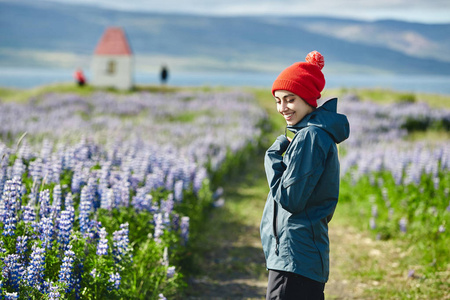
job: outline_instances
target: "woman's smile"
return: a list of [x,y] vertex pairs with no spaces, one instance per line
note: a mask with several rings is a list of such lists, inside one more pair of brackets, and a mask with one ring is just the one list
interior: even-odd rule
[[312,112],[315,109],[309,105],[302,99],[297,95],[285,90],[276,90],[274,93],[275,98],[278,112],[283,116],[288,126],[289,125],[294,125],[301,121],[306,115]]
[[283,115],[286,121],[290,121],[291,120],[293,115],[295,114],[293,113],[283,113]]

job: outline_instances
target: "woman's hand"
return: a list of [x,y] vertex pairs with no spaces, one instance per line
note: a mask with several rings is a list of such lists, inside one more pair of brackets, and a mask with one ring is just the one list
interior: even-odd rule
[[292,138],[291,137],[287,137],[288,141],[291,142],[292,140]]

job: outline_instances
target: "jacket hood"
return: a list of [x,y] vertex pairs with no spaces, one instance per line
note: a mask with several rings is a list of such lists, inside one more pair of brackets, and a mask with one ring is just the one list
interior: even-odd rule
[[346,116],[342,114],[337,113],[337,98],[333,98],[325,103],[314,111],[306,116],[298,123],[294,125],[288,126],[287,125],[287,129],[295,133],[301,129],[310,126],[315,126],[320,128],[324,130],[331,136],[335,143],[340,143],[348,138],[350,133],[349,124]]

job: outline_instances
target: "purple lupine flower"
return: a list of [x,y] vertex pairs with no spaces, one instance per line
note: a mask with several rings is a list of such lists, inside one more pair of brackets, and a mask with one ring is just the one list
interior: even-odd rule
[[49,217],[51,213],[50,198],[50,193],[48,189],[44,189],[46,190],[41,191],[39,195],[39,201],[40,207],[39,214],[40,218],[47,217]]
[[189,238],[189,220],[190,220],[188,216],[183,216],[181,219],[181,236],[185,244],[186,244]]
[[28,249],[27,248],[28,236],[25,235],[17,237],[16,250],[18,254],[22,255],[22,257],[24,256]]
[[82,181],[82,165],[78,163],[75,166],[74,172],[72,178],[71,189],[72,193],[79,193],[81,189]]
[[90,220],[88,226],[88,230],[84,235],[91,240],[95,240],[99,238],[99,233],[101,226],[101,222],[99,222],[95,220]]
[[98,200],[99,196],[98,191],[98,185],[97,178],[91,177],[89,177],[87,186],[90,194],[93,208],[96,209],[100,206],[100,204]]
[[147,179],[146,177],[146,182],[145,186],[148,191],[156,190],[157,189],[164,186],[164,180],[163,182],[164,175],[163,171],[158,168],[153,169],[153,173],[148,174]]
[[97,246],[97,255],[107,255],[108,253],[108,240],[106,239],[107,233],[105,228],[103,227],[102,227],[99,232],[100,239]]
[[21,263],[20,265],[19,259],[20,259],[19,255],[15,254],[9,254],[11,255],[7,255],[4,259],[4,266],[2,271],[2,275],[3,279],[6,279],[10,286],[11,285],[17,292],[19,289],[19,283],[22,279],[20,275]]
[[15,214],[9,211],[5,213],[4,229],[2,233],[5,236],[12,236],[16,233],[13,232],[16,230],[16,226],[17,220]]
[[214,193],[213,195],[213,199],[218,199],[223,196],[224,191],[223,187],[218,187]]
[[73,288],[74,278],[72,277],[73,273],[73,265],[75,254],[71,249],[73,247],[69,246],[67,250],[64,252],[64,256],[61,267],[59,273],[59,282],[65,285],[66,287],[65,293],[69,293],[71,292]]
[[174,266],[170,266],[169,268],[168,266],[167,273],[167,278],[171,279],[170,278],[174,277],[175,273],[175,268]]
[[38,187],[36,186],[32,187],[28,195],[28,201],[27,206],[36,207],[38,202]]
[[176,202],[178,203],[182,202],[183,198],[183,190],[184,182],[182,180],[178,180],[175,184],[174,189],[174,197]]
[[434,189],[437,190],[439,189],[440,182],[440,178],[438,177],[434,177],[433,180],[434,185]]
[[169,172],[166,177],[165,182],[165,189],[169,191],[172,191],[174,186],[174,176],[172,172]]
[[180,215],[176,213],[175,212],[172,216],[172,227],[174,231],[178,231],[180,228]]
[[1,209],[0,221],[5,222],[5,230],[8,232],[2,234],[6,236],[14,235],[15,225],[17,222],[17,213],[20,207],[21,201],[21,182],[19,178],[15,178],[12,180],[7,180],[4,188],[0,203]]
[[53,201],[51,207],[51,213],[53,218],[56,219],[59,215],[61,211],[61,200],[62,196],[61,187],[58,183],[53,189]]
[[73,223],[71,217],[72,213],[71,212],[67,210],[63,210],[58,218],[58,224],[57,228],[58,230],[57,239],[58,243],[62,249],[65,249],[69,244],[70,240],[70,236],[72,232],[73,227]]
[[174,197],[172,193],[170,193],[167,198],[167,199],[162,201],[161,204],[161,211],[169,215],[172,213],[174,206]]
[[16,176],[17,177],[13,177],[12,181],[11,190],[10,189],[11,195],[11,200],[10,209],[14,210],[15,214],[20,209],[22,200],[22,185],[21,178]]
[[122,207],[127,207],[129,206],[130,190],[130,183],[122,180],[118,185],[118,191],[120,198],[119,205]]
[[61,295],[59,291],[59,287],[55,284],[54,283],[50,283],[50,286],[48,290],[48,299],[51,300],[56,300],[60,299]]
[[95,279],[95,278],[99,278],[101,276],[99,272],[98,273],[95,267],[94,270],[93,268],[89,274]]
[[113,208],[117,208],[120,207],[121,199],[121,193],[120,188],[118,183],[114,183],[111,189],[113,192]]
[[118,262],[122,261],[123,257],[127,256],[131,257],[131,252],[132,250],[129,244],[129,234],[128,223],[125,223],[120,225],[120,230],[114,232],[113,235],[113,251],[114,259]]
[[402,233],[406,233],[407,231],[407,222],[406,217],[405,219],[404,217],[400,219],[399,224],[400,230]]
[[377,228],[375,219],[376,218],[372,217],[370,219],[370,227],[373,231],[374,230]]
[[438,229],[439,234],[440,233],[444,233],[445,231],[445,226],[444,225],[440,225]]
[[53,223],[51,217],[43,217],[39,223],[40,233],[40,238],[42,242],[43,240],[43,247],[48,249],[52,247],[53,237],[54,232]]
[[371,209],[372,213],[372,216],[375,218],[379,217],[378,216],[378,208],[376,204],[373,204],[372,207],[372,211]]
[[163,235],[164,231],[164,222],[162,213],[157,213],[155,214],[154,215],[154,221],[155,227],[153,237],[156,243],[161,243],[161,241],[160,237]]
[[14,164],[12,170],[12,177],[16,177],[22,178],[22,177],[26,170],[26,166],[25,165],[22,161],[22,159],[16,159],[14,162]]
[[70,212],[70,217],[72,223],[75,219],[75,211],[74,206],[72,193],[69,192],[66,196],[64,205],[65,209],[66,210]]
[[168,195],[167,199],[162,201],[161,204],[161,211],[163,214],[163,220],[164,226],[166,226],[170,225],[170,215],[172,214],[174,206],[174,198],[172,193]]
[[161,292],[158,296],[158,300],[167,300],[166,296],[165,298],[164,296]]
[[110,274],[110,277],[108,281],[111,283],[113,283],[115,289],[118,290],[121,282],[121,277],[119,273],[117,272],[115,273]]
[[84,233],[88,230],[89,216],[91,211],[92,203],[90,198],[89,191],[87,186],[84,186],[81,192],[80,200],[79,215],[80,230],[83,234]]
[[43,177],[43,165],[42,160],[41,158],[37,158],[36,160],[30,162],[29,168],[29,172],[34,182],[39,183]]
[[194,193],[198,195],[198,193],[200,190],[203,184],[203,182],[207,177],[207,171],[206,169],[202,167],[197,172],[194,179],[193,186]]
[[4,248],[5,246],[3,240],[0,240],[0,253],[5,253],[8,251]]
[[32,249],[32,253],[30,257],[30,261],[26,271],[26,278],[25,280],[29,287],[33,287],[41,291],[41,284],[43,281],[45,266],[45,258],[44,260],[45,249],[37,246],[33,245]]
[[19,299],[19,294],[16,292],[8,293],[10,292],[5,292],[5,300],[14,300]]
[[219,198],[219,199],[213,202],[213,207],[218,208],[223,207],[225,204],[225,199],[223,198]]
[[149,195],[148,192],[145,188],[141,188],[137,189],[137,193],[136,194],[133,198],[132,203],[131,203],[135,209],[139,211],[144,210],[151,212],[153,212],[157,209],[153,203],[153,197],[150,193]]
[[29,204],[25,206],[22,206],[23,214],[22,213],[22,218],[25,224],[29,224],[35,222],[36,222],[36,215],[34,207],[31,205]]
[[391,220],[394,214],[394,210],[391,206],[388,210],[388,220]]
[[68,208],[73,208],[74,204],[73,200],[73,196],[72,193],[69,192],[66,196],[65,198],[64,205],[65,209],[68,210]]
[[111,211],[114,207],[114,194],[113,190],[109,188],[105,188],[101,196],[101,202],[100,206],[103,210],[104,209]]
[[52,155],[51,162],[52,180],[52,182],[59,183],[60,181],[60,177],[62,172],[63,166],[63,159],[61,155],[62,154],[54,153]]

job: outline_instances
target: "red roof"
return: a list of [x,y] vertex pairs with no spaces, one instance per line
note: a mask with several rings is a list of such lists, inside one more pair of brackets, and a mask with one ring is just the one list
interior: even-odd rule
[[128,43],[126,36],[124,32],[121,28],[117,27],[111,27],[107,28],[96,47],[94,54],[99,55],[131,55],[132,53],[131,49]]

